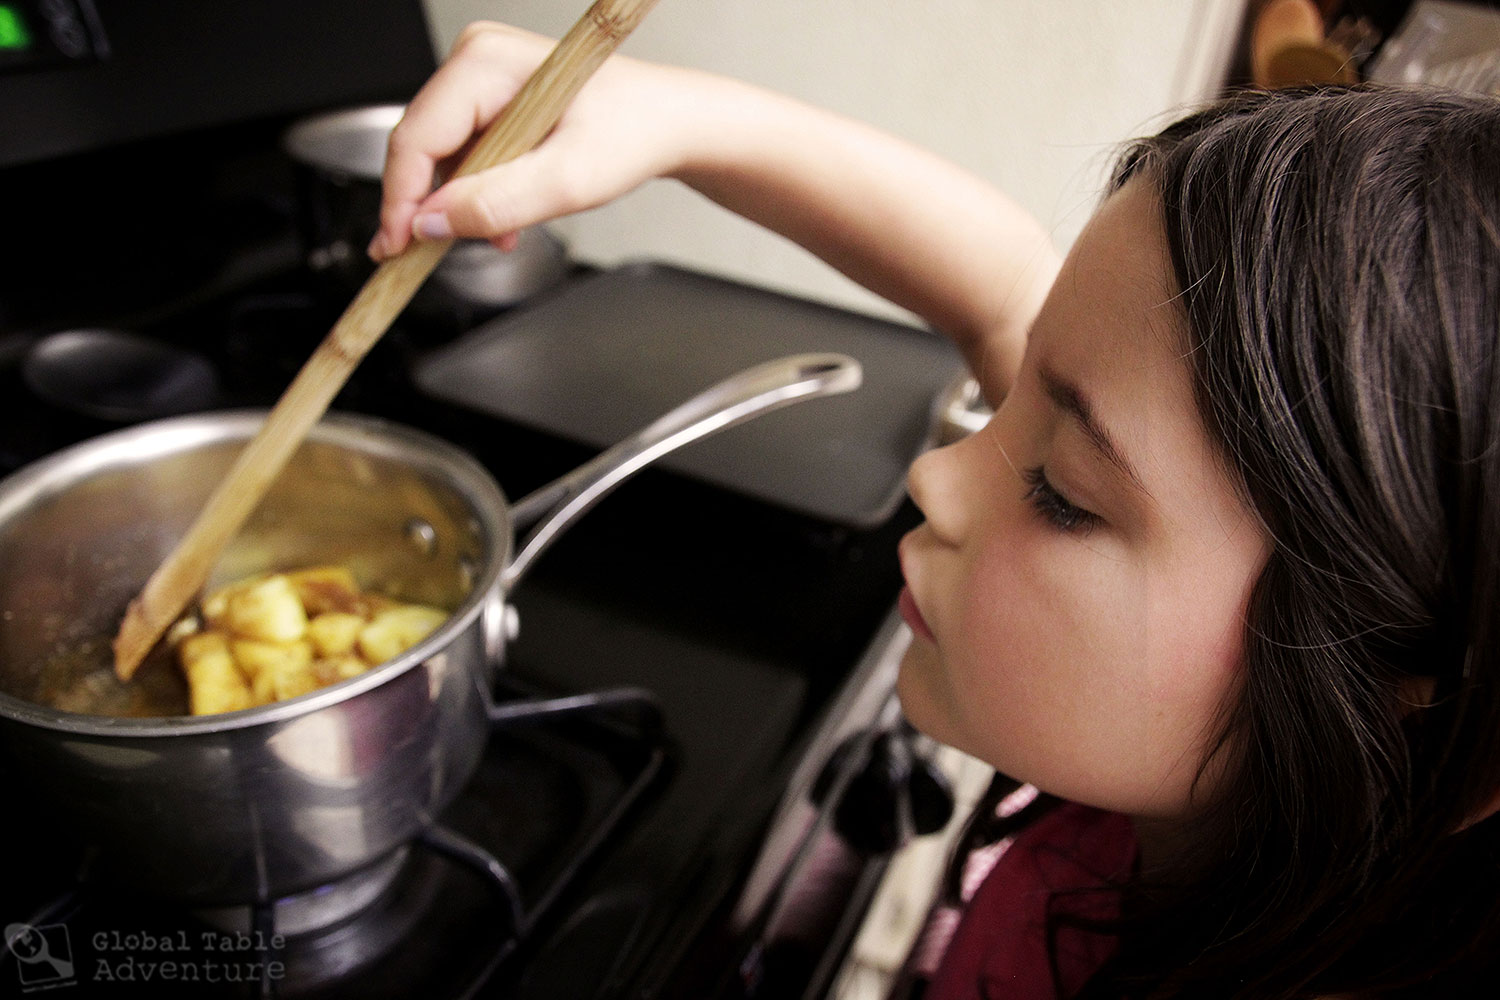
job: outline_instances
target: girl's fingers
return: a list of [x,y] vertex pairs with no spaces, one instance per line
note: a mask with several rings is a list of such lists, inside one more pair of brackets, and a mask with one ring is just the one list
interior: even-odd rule
[[404,250],[412,239],[482,238],[504,247],[512,233],[542,221],[603,204],[662,172],[672,144],[661,128],[664,102],[644,66],[619,57],[602,67],[540,146],[502,165],[449,181],[433,192],[433,180],[492,121],[551,50],[550,39],[493,25],[467,30],[451,57],[414,99],[389,141],[379,230],[368,251],[379,261]]
[[540,148],[492,168],[450,181],[424,201],[413,214],[410,233],[420,239],[477,238],[497,241],[525,227],[576,210],[559,180],[560,172],[547,166],[554,159]]
[[[446,103],[428,104],[428,111],[419,102],[430,93],[425,89],[414,101],[390,137],[384,174],[379,237],[384,240],[387,253],[398,252],[404,245],[418,206],[431,192],[439,164],[465,146],[475,131],[494,116],[484,105],[450,100]],[[459,77],[471,74],[454,72],[440,81],[456,87],[460,85]]]
[[430,193],[439,164],[465,147],[471,138],[493,120],[549,49],[547,40],[527,33],[487,26],[465,31],[452,56],[417,93],[388,141],[379,230],[369,250],[378,260],[398,252],[406,246],[419,204]]

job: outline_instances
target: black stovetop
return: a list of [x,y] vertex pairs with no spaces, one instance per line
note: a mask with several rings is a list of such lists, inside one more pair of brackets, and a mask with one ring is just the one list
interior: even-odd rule
[[[660,730],[608,715],[496,734],[477,778],[441,820],[498,859],[515,879],[529,928],[513,943],[506,897],[483,875],[432,845],[415,845],[376,905],[332,929],[249,954],[285,964],[272,995],[321,997],[510,996],[521,998],[738,995],[736,942],[727,935],[728,911],[815,726],[893,605],[899,583],[894,544],[915,519],[910,507],[875,532],[851,532],[649,469],[568,531],[513,596],[522,623],[503,675],[515,690],[557,695],[625,685],[649,690],[661,708]],[[44,923],[66,937],[74,962],[71,996],[260,996],[266,983],[205,985],[140,980],[145,965],[170,958],[142,946],[150,935],[203,932],[198,918],[150,900],[126,899],[87,882],[73,890],[88,856],[35,816],[29,844],[11,854],[0,895],[0,921]],[[142,333],[207,355],[222,378],[217,406],[268,405],[326,330],[333,313],[308,277],[294,269],[156,320]],[[410,383],[411,366],[448,334],[399,324],[366,360],[334,407],[379,415],[436,433],[472,451],[512,497],[519,497],[589,457],[583,448],[426,399]],[[20,359],[34,332],[0,343],[0,472],[115,425],[36,398],[20,374]],[[54,969],[8,958],[0,966],[0,995],[39,984],[26,976]],[[225,956],[199,948],[178,961],[204,967]],[[27,815],[23,803],[11,802],[10,816]]]

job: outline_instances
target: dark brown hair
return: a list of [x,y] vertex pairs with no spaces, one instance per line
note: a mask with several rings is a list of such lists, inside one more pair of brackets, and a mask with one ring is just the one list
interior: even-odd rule
[[1224,712],[1216,750],[1228,772],[1190,852],[1129,890],[1119,955],[1093,982],[1088,994],[1257,998],[1466,996],[1476,983],[1493,990],[1500,949],[1500,820],[1476,822],[1500,787],[1500,244],[1500,100],[1432,91],[1355,88],[1239,95],[1194,114],[1128,150],[1113,187],[1141,177],[1156,189],[1187,326],[1199,410],[1274,546],[1249,602],[1241,687]]

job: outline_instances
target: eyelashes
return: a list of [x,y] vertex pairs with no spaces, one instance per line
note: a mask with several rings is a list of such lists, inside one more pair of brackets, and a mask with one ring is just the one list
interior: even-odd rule
[[1072,503],[1055,488],[1047,478],[1043,467],[1038,466],[1026,470],[1022,477],[1029,487],[1024,497],[1049,524],[1060,531],[1085,534],[1103,521],[1099,516]]

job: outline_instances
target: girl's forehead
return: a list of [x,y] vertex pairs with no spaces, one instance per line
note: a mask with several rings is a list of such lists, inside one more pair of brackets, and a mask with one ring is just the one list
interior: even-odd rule
[[1156,194],[1146,181],[1131,181],[1106,201],[1071,249],[1052,291],[1034,325],[1027,355],[1035,380],[1055,399],[1059,383],[1076,393],[1155,496],[1151,483],[1204,477],[1215,452],[1197,409],[1185,317],[1179,305]]
[[1124,376],[1187,378],[1186,354],[1189,342],[1172,272],[1157,197],[1147,182],[1135,179],[1110,197],[1090,221],[1069,253],[1032,331],[1032,344],[1041,361],[1074,379],[1107,380]]

